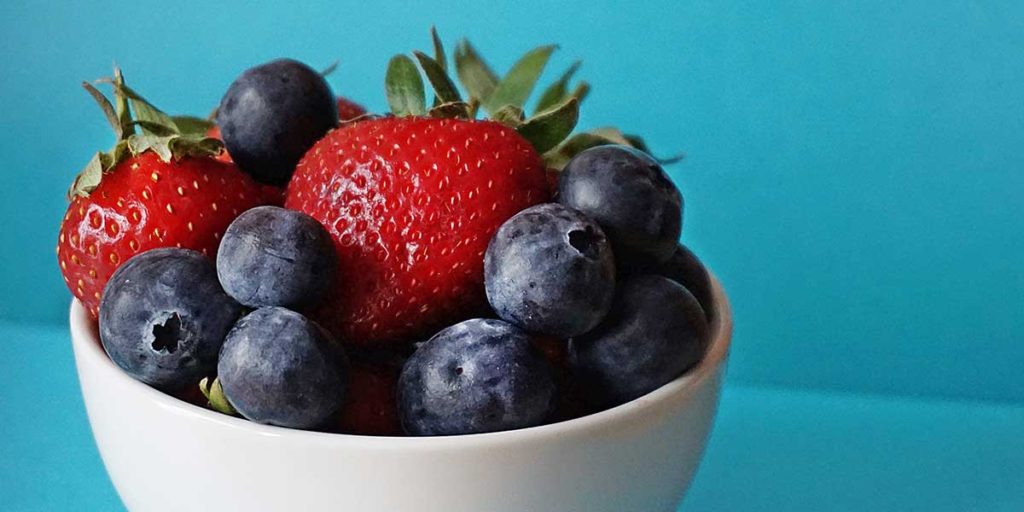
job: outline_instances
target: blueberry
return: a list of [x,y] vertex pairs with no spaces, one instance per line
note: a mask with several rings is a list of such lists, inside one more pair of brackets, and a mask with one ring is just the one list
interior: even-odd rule
[[269,306],[282,306],[294,309],[314,304],[326,291],[334,272],[335,258],[330,234],[313,218],[303,213],[274,206],[262,206],[248,210],[236,218],[223,235],[216,259],[217,274],[226,292],[242,304],[254,308]]
[[485,255],[485,285],[487,298],[499,317],[528,331],[562,337],[577,335],[594,328],[606,314],[611,304],[615,283],[615,265],[610,247],[601,228],[579,212],[559,204],[542,204],[524,210],[504,223],[492,239]]
[[543,423],[552,409],[555,387],[550,366],[523,331],[500,320],[472,319],[444,329],[418,348],[405,364],[398,383],[399,415],[406,434],[421,436],[470,434],[523,428]]
[[279,59],[248,69],[233,82],[220,102],[216,121],[228,152],[241,169],[263,183],[280,186],[288,182],[298,161],[312,145],[337,124],[338,114],[334,97],[326,81],[318,72],[295,60]]
[[642,275],[625,279],[620,285],[610,313],[597,329],[569,340],[569,359],[572,370],[581,380],[592,402],[605,406],[621,404],[646,394],[669,382],[697,363],[703,356],[709,340],[709,327],[698,301],[681,285],[665,277],[653,275]]
[[158,388],[173,389],[196,384],[198,380],[214,372],[218,354],[226,334],[241,313],[241,306],[228,296],[218,283],[213,263],[197,251],[173,248],[164,248],[143,252],[124,263],[113,275],[105,286],[99,312],[100,337],[104,348],[112,361],[136,379]]
[[344,400],[348,376],[348,363],[342,350],[319,325],[300,314],[281,307],[259,308],[238,321],[225,340],[217,367],[218,375],[227,399],[238,412],[251,421],[285,427],[306,429],[318,427],[340,408]]
[[629,274],[642,274],[646,273],[657,274],[668,278],[682,285],[691,292],[700,304],[709,321],[714,318],[714,311],[710,277],[708,272],[697,256],[684,245],[680,244],[670,258],[664,262],[640,265],[632,268],[624,269]]
[[680,193],[657,162],[645,153],[626,146],[608,145],[587,149],[571,159],[559,177],[559,202],[580,211],[601,225],[612,244],[617,259],[620,264],[629,264],[645,260],[664,261],[673,253],[681,233],[683,201]]

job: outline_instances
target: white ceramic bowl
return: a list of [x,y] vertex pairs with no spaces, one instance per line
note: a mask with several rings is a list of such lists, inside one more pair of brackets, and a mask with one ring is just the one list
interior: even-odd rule
[[261,425],[212,412],[173,398],[132,379],[109,360],[99,343],[94,325],[78,301],[72,304],[70,318],[72,340],[82,390],[94,436],[111,479],[127,507],[134,512],[232,511],[459,512],[674,512],[698,467],[715,414],[732,330],[731,311],[718,281],[712,283],[718,315],[712,327],[713,339],[704,361],[685,375],[633,402],[579,419],[516,431],[437,438],[388,438],[309,432]]

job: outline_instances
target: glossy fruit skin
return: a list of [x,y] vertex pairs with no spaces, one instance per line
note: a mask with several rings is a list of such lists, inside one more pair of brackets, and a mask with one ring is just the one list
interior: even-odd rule
[[339,412],[337,420],[337,430],[342,433],[381,436],[398,436],[402,434],[397,412],[396,392],[398,376],[402,366],[387,363],[360,361],[353,360],[345,403]]
[[313,144],[338,123],[338,114],[334,96],[325,80],[318,72],[299,62],[288,59],[279,59],[246,70],[229,87],[218,107],[217,120],[226,148],[239,167],[262,183],[281,186],[287,183],[298,161]]
[[416,436],[455,435],[509,430],[543,424],[554,406],[555,386],[549,364],[523,331],[500,320],[470,319],[443,330],[417,349],[405,364],[398,383],[399,416],[405,433]]
[[172,390],[195,385],[201,378],[214,372],[219,351],[226,335],[241,313],[241,306],[221,290],[211,261],[200,253],[188,249],[162,248],[144,252],[130,259],[116,271],[107,284],[100,307],[99,324],[101,342],[112,361],[136,379],[158,388]]
[[641,151],[626,146],[608,145],[588,149],[576,155],[564,168],[559,179],[558,201],[580,211],[601,225],[612,244],[618,261],[622,265],[637,264],[644,261],[665,261],[675,249],[682,227],[683,200],[679,191],[656,161]]
[[657,274],[668,278],[684,286],[697,299],[710,322],[715,317],[714,304],[711,291],[711,283],[710,276],[706,268],[697,256],[683,244],[679,244],[676,250],[669,259],[663,262],[639,266],[623,270],[631,274]]
[[309,429],[321,426],[340,408],[345,399],[349,367],[343,351],[320,326],[300,314],[281,307],[265,307],[254,311],[241,319],[229,332],[222,348],[217,366],[218,377],[228,400],[237,411],[251,421],[292,428]]
[[529,208],[517,214],[503,224],[490,242],[484,261],[485,288],[489,302],[500,318],[532,333],[545,334],[563,338],[581,334],[595,327],[605,315],[611,305],[615,287],[615,264],[610,245],[599,225],[579,212],[555,203],[546,203]]
[[584,335],[572,338],[569,343],[569,360],[574,373],[580,378],[590,402],[606,407],[621,404],[642,396],[673,380],[698,362],[703,356],[709,341],[709,327],[699,303],[684,287],[665,277],[653,275],[642,275],[628,278],[621,282],[610,313],[598,328]]
[[303,213],[274,206],[261,206],[243,212],[231,224],[222,237],[216,260],[218,276],[226,292],[246,307],[280,306],[297,309],[313,304],[322,296],[333,278],[335,261],[334,248],[329,234],[316,220]]
[[80,300],[94,318],[97,314],[103,288],[116,269],[134,255],[157,247],[181,247],[197,250],[210,257],[215,255],[221,235],[238,214],[263,202],[259,186],[233,165],[206,158],[185,157],[177,161],[164,162],[154,153],[148,152],[125,160],[104,176],[98,187],[87,197],[76,196],[71,201],[60,228],[57,255],[65,282],[75,297]]
[[309,214],[326,227],[334,239],[338,261],[337,281],[316,313],[316,318],[346,343],[377,346],[424,339],[442,327],[487,311],[483,283],[483,256],[490,238],[502,223],[520,210],[547,200],[543,163],[534,149],[512,129],[494,122],[420,118],[382,118],[367,120],[334,130],[316,144],[299,164],[288,189],[285,206]]

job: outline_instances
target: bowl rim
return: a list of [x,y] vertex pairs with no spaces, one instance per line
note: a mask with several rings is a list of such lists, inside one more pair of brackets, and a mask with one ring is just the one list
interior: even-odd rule
[[104,375],[104,381],[113,382],[130,392],[153,401],[160,408],[177,416],[244,434],[306,442],[327,443],[385,450],[410,450],[429,451],[459,449],[504,447],[521,443],[533,443],[549,439],[584,435],[601,431],[616,431],[642,425],[655,424],[658,418],[671,412],[681,405],[718,371],[727,358],[731,343],[733,324],[731,308],[720,282],[709,271],[715,314],[711,326],[711,341],[704,358],[694,367],[676,379],[643,396],[621,405],[582,417],[543,425],[513,430],[452,436],[378,436],[301,430],[260,424],[200,407],[158,390],[132,378],[111,361],[99,342],[97,329],[78,299],[73,300],[70,309],[70,326],[73,349],[78,363],[75,370],[81,373],[80,367],[87,366]]

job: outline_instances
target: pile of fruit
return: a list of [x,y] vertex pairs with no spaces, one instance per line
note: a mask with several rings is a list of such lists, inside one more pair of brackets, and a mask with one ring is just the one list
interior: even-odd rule
[[[377,435],[450,435],[509,430],[574,418],[635,399],[680,376],[703,358],[714,313],[708,272],[679,241],[682,223],[683,197],[639,139],[608,128],[573,134],[587,83],[570,87],[578,62],[541,93],[531,116],[523,109],[554,47],[544,46],[527,53],[502,78],[495,74],[466,40],[456,47],[452,79],[444,49],[434,32],[434,54],[397,55],[389,63],[384,83],[391,114],[373,115],[346,98],[335,97],[322,74],[295,60],[277,60],[246,70],[230,86],[211,120],[165,114],[128,86],[119,70],[103,82],[113,88],[113,102],[91,84],[83,84],[100,106],[118,138],[112,150],[97,153],[71,186],[70,204],[60,230],[57,257],[67,285],[98,323],[101,342],[111,360],[134,378],[186,400],[256,422],[294,428]],[[423,76],[434,92],[428,103]]]

